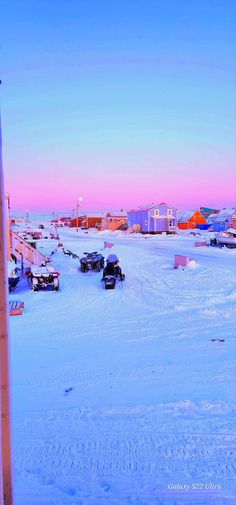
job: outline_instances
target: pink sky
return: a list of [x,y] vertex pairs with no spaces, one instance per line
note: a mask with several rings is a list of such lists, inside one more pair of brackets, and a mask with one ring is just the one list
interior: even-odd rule
[[173,170],[166,171],[162,174],[151,173],[144,175],[140,173],[119,173],[115,175],[111,173],[89,176],[82,174],[78,175],[66,172],[58,166],[46,174],[36,175],[36,169],[33,176],[21,179],[20,175],[11,180],[6,177],[5,189],[10,192],[12,209],[33,211],[38,210],[71,210],[75,205],[76,199],[81,196],[84,198],[80,208],[88,209],[109,208],[130,208],[150,202],[166,201],[179,208],[190,208],[204,206],[210,206],[218,208],[233,206],[236,200],[234,180],[227,174],[222,178],[222,170],[215,170],[214,177],[209,171],[205,178],[199,177],[197,171],[191,170],[180,173]]

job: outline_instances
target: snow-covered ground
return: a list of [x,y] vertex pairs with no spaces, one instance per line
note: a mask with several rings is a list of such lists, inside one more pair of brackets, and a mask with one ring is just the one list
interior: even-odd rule
[[[235,480],[235,352],[236,250],[194,246],[195,237],[187,233],[177,236],[148,236],[92,231],[86,232],[63,228],[59,233],[64,246],[81,256],[83,251],[102,250],[104,240],[114,242],[114,249],[104,251],[105,255],[112,251],[120,257],[120,263],[127,280],[113,291],[105,291],[101,282],[101,273],[90,272],[84,275],[78,270],[79,261],[65,256],[61,250],[53,255],[53,264],[61,272],[59,292],[32,292],[24,280],[9,298],[24,300],[25,306],[24,315],[11,318],[14,450],[16,505],[236,505]],[[173,268],[174,254],[185,254],[198,262],[185,270]],[[47,255],[55,248],[57,241],[41,240],[38,249]]]

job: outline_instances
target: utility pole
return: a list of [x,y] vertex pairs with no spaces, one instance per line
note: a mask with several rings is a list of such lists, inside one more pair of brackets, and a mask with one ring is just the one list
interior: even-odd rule
[[76,200],[76,232],[78,232],[78,222],[79,218],[78,213],[80,205],[80,204],[78,203],[83,201],[83,198],[82,197],[78,197],[80,198]]
[[1,386],[0,401],[1,427],[0,452],[0,505],[13,505],[13,485],[12,462],[11,437],[11,415],[10,394],[9,339],[9,323],[8,319],[9,315],[8,296],[7,258],[7,253],[6,214],[3,176],[2,157],[1,119],[1,117],[0,120],[0,382]]
[[76,231],[78,234],[78,214],[79,204],[77,199],[76,204]]

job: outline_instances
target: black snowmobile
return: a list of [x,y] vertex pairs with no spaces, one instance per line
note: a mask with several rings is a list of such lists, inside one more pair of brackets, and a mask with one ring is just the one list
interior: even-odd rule
[[94,270],[98,272],[100,272],[100,270],[104,268],[104,258],[101,254],[96,251],[92,252],[93,253],[84,252],[85,256],[80,259],[81,268],[81,272],[87,272],[90,270]]
[[103,275],[102,280],[104,284],[105,289],[114,289],[116,284],[117,280],[121,281],[125,281],[125,276],[122,272],[120,266],[118,265],[119,261],[119,260],[116,255],[113,254],[108,256],[106,266],[103,271]]
[[15,291],[14,290],[15,288],[21,279],[21,271],[13,261],[8,261],[8,282],[9,292]]

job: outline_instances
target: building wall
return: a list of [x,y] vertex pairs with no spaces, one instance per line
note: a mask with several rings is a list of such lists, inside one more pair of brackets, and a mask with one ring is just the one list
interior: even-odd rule
[[[128,228],[138,224],[141,226],[141,232],[162,232],[169,231],[170,221],[172,222],[172,226],[177,228],[177,223],[178,213],[177,209],[171,207],[166,204],[160,204],[148,210],[133,211],[128,213]],[[155,210],[159,210],[159,217],[155,217]],[[168,216],[168,212],[171,208],[172,213],[171,216]]]
[[127,223],[127,219],[126,217],[122,217],[116,216],[118,217],[107,216],[105,220],[103,220],[103,228],[113,231],[117,230],[119,227]]
[[[172,207],[167,204],[163,203],[156,206],[149,211],[150,221],[150,232],[167,232],[170,230],[170,226],[175,227],[176,227],[177,230],[177,223],[178,213],[177,209],[176,209]],[[155,217],[155,211],[159,209],[159,217]],[[171,211],[171,215],[167,214],[170,209]]]
[[19,260],[23,260],[24,266],[29,266],[33,265],[40,266],[44,263],[48,261],[48,258],[39,251],[38,251],[30,244],[16,233],[17,232],[11,231],[11,251],[14,256]]
[[131,227],[138,224],[141,228],[140,232],[147,232],[148,230],[148,211],[146,210],[134,211],[128,212],[128,227]]
[[160,219],[152,219],[151,222],[152,223],[151,226],[151,231],[158,232],[165,232],[169,231],[169,223],[168,219],[162,218]]
[[179,225],[179,229],[196,229],[199,223],[200,224],[206,224],[206,218],[198,211],[196,211],[187,222],[180,222]]
[[180,222],[178,225],[179,229],[186,229],[190,228],[190,225],[189,221],[187,222]]
[[231,214],[225,216],[224,220],[220,221],[217,221],[217,217],[216,219],[212,224],[212,230],[217,232],[220,231],[227,231],[227,229],[231,227],[236,228],[236,219],[235,215]]
[[206,223],[207,224],[199,224],[197,225],[197,229],[204,230],[208,230],[211,225]]
[[102,225],[102,217],[87,217],[86,223],[85,227],[86,226],[89,228],[97,228],[97,227]]
[[235,229],[236,229],[236,217],[233,217],[231,223],[231,227]]
[[[78,227],[84,226],[84,223],[83,222],[85,218],[85,216],[81,217],[80,215],[78,218]],[[77,218],[73,218],[70,222],[70,226],[73,227],[77,227]]]
[[[102,216],[88,216],[84,215],[86,216],[79,216],[78,219],[78,225],[79,227],[83,227],[92,228],[97,227],[102,225]],[[73,227],[77,227],[77,218],[73,218],[70,223],[70,226]]]
[[226,222],[227,221],[221,222],[214,222],[212,225],[212,230],[213,232],[226,231],[230,226],[230,219]]

